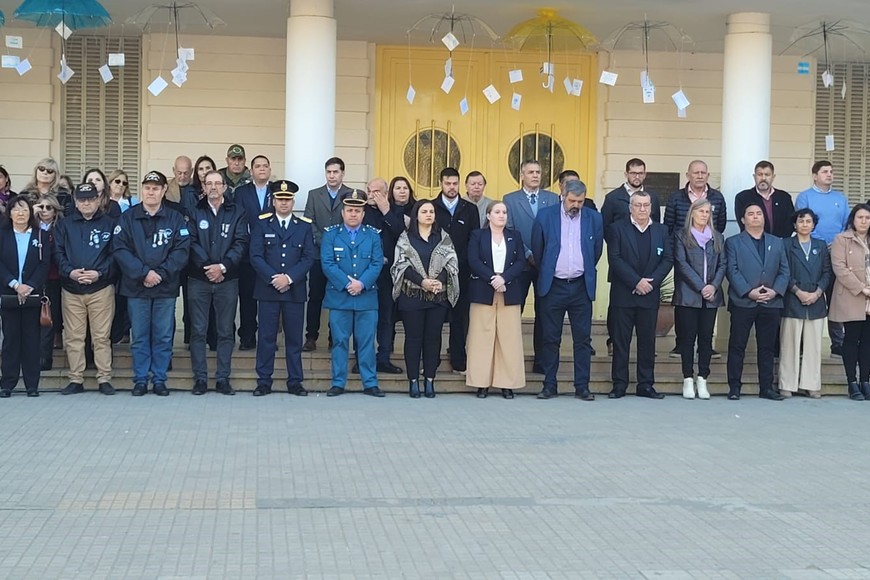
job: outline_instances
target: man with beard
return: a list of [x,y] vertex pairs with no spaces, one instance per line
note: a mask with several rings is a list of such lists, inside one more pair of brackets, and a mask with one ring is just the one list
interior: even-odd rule
[[775,189],[773,183],[775,176],[774,164],[763,159],[756,164],[753,176],[755,183],[755,187],[739,192],[735,198],[735,217],[741,232],[745,229],[742,218],[746,207],[751,203],[756,203],[762,207],[764,214],[764,231],[783,239],[791,237],[794,233],[792,218],[795,208],[791,195],[786,191]]

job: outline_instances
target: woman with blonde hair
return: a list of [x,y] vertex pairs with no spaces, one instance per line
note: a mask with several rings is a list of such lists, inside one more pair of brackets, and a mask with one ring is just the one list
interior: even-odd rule
[[125,212],[133,206],[139,203],[139,199],[131,193],[128,176],[122,169],[116,169],[108,176],[108,183],[109,199],[118,203],[121,213]]
[[[40,160],[34,167],[32,180],[20,191],[20,194],[26,194],[31,196],[31,201],[34,202],[41,195],[50,193],[56,195],[61,191],[60,172],[59,166],[53,158],[48,157]],[[69,192],[65,190],[67,197],[69,197]]]

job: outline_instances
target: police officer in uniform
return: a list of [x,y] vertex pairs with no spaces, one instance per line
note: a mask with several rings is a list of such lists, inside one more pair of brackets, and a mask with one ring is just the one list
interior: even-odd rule
[[349,339],[353,333],[357,350],[358,364],[365,394],[381,398],[385,394],[379,389],[376,368],[375,337],[378,319],[378,305],[377,280],[383,265],[383,249],[379,231],[371,226],[363,225],[364,209],[367,199],[366,194],[356,189],[342,194],[342,223],[326,228],[321,245],[321,260],[323,272],[327,279],[327,286],[323,305],[330,310],[329,323],[333,338],[332,361],[332,385],[326,395],[331,397],[343,394],[347,380]]
[[[282,322],[285,340],[285,353],[288,392],[297,396],[308,396],[303,384],[302,354],[305,301],[307,297],[306,277],[314,262],[314,242],[310,219],[292,215],[297,185],[291,181],[282,180],[270,183],[274,211],[264,212],[251,222],[250,262],[256,274],[253,298],[258,301],[258,336],[256,352],[257,385],[252,395],[261,396],[271,393],[279,318]],[[345,350],[345,369],[347,364]]]

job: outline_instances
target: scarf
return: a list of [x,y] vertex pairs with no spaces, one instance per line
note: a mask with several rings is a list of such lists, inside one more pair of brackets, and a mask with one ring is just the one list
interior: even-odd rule
[[[396,247],[396,258],[390,272],[393,285],[392,295],[395,300],[402,294],[428,301],[439,301],[446,298],[451,305],[455,307],[459,294],[458,259],[450,237],[444,233],[432,253],[428,270],[424,268],[419,253],[412,247],[407,231],[401,234]],[[420,286],[406,279],[404,274],[410,267],[424,278],[435,279],[445,269],[448,275],[444,291],[437,293],[433,293],[425,290]]]
[[703,252],[704,254],[704,273],[703,280],[704,284],[707,284],[707,273],[708,267],[706,249],[706,244],[712,239],[713,235],[712,230],[709,225],[701,232],[692,227],[690,230],[696,242]]

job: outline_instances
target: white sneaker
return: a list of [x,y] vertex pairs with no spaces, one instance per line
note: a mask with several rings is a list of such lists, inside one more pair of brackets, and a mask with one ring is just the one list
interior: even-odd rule
[[683,383],[683,390],[682,397],[688,399],[694,399],[695,397],[694,382],[692,378],[684,378]]
[[701,377],[697,377],[697,386],[698,398],[706,400],[711,398],[707,388],[707,380]]

